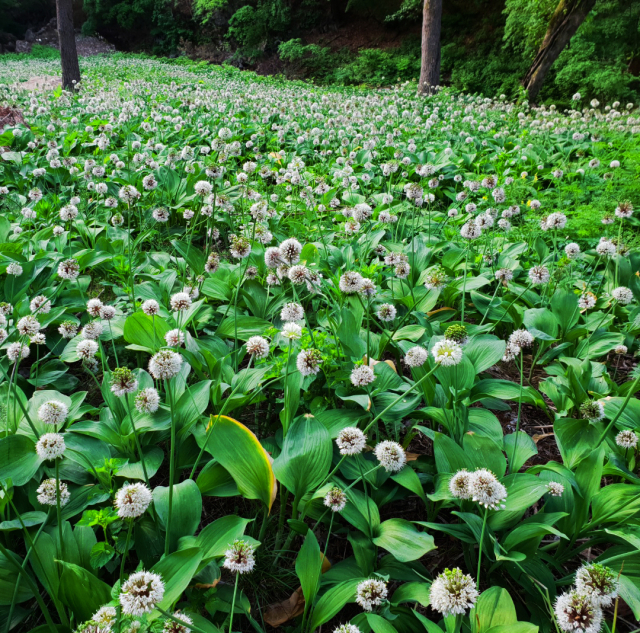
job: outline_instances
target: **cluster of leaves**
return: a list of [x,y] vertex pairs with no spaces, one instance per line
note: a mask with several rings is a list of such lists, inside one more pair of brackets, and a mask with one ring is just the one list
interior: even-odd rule
[[[7,630],[62,631],[184,631],[214,633],[240,627],[261,632],[270,624],[300,633],[326,628],[367,633],[550,632],[577,620],[569,588],[594,560],[609,584],[577,595],[584,631],[620,627],[620,618],[640,617],[639,490],[637,451],[639,375],[629,373],[640,330],[640,253],[628,242],[637,225],[624,185],[637,171],[639,112],[632,104],[590,105],[566,113],[444,91],[428,99],[416,96],[410,83],[387,90],[328,90],[197,64],[167,63],[123,55],[85,61],[78,93],[25,91],[18,80],[54,71],[55,61],[5,60],[0,104],[21,109],[30,126],[11,126],[0,135],[0,304],[0,486],[0,608]],[[600,192],[604,215],[592,219],[598,237],[582,239],[572,227],[576,191]],[[543,459],[528,431],[552,429],[555,460]],[[134,582],[144,569],[164,588],[152,595],[149,583],[137,609]],[[482,474],[484,487],[456,487],[471,473]],[[365,438],[355,450],[345,449],[345,435]],[[443,584],[458,573],[464,576],[456,588]],[[251,552],[238,568],[236,552]]]

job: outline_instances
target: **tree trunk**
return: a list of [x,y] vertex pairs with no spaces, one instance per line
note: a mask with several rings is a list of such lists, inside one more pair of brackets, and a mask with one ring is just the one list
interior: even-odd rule
[[528,93],[529,100],[534,102],[541,89],[547,73],[595,5],[596,0],[560,0],[551,18],[542,44],[532,64],[523,81],[524,86]]
[[73,22],[73,15],[72,0],[56,0],[57,16],[57,26],[62,69],[62,87],[68,90],[73,90],[75,83],[80,82],[80,73]]
[[423,13],[422,40],[421,68],[419,84],[419,92],[422,94],[432,94],[434,91],[434,87],[439,85],[440,81],[441,51],[440,43],[441,33],[442,0],[424,0]]

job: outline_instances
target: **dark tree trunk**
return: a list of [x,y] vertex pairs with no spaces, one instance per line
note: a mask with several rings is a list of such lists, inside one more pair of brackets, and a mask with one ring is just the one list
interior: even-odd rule
[[440,43],[441,35],[442,0],[424,0],[423,13],[422,40],[421,68],[419,84],[419,92],[423,94],[430,94],[434,91],[434,87],[439,85],[440,81],[441,51]]
[[528,72],[523,81],[523,85],[527,91],[529,100],[534,102],[541,89],[547,73],[553,64],[567,45],[596,3],[596,0],[560,0],[549,23],[543,42]]
[[73,13],[72,0],[56,0],[57,16],[57,26],[62,68],[62,87],[68,90],[73,90],[74,84],[80,81],[80,72],[75,37],[73,21]]

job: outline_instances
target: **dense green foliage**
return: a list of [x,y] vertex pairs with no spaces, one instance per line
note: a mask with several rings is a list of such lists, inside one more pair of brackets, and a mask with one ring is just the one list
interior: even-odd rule
[[280,624],[284,633],[619,633],[640,614],[640,480],[638,476],[640,287],[638,233],[640,107],[575,99],[571,112],[444,90],[429,98],[418,96],[411,81],[380,89],[323,87],[180,59],[171,62],[118,54],[84,60],[78,93],[28,90],[22,79],[59,72],[58,60],[12,56],[0,58],[0,106],[20,109],[29,125],[11,124],[0,136],[0,299],[0,614],[6,631],[41,633],[263,633]]

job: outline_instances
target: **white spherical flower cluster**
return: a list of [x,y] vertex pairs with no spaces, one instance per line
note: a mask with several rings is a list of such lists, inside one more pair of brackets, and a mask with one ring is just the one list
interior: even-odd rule
[[353,294],[357,293],[361,290],[363,283],[363,278],[361,274],[354,271],[344,273],[340,278],[339,283],[339,289],[346,294]]
[[473,607],[479,596],[475,583],[471,576],[465,574],[458,568],[446,569],[432,582],[429,594],[430,606],[445,617],[452,615],[461,615]]
[[63,506],[67,504],[70,498],[70,496],[67,485],[63,482],[59,482],[55,479],[48,479],[43,481],[37,489],[37,501],[43,505],[57,506],[58,490],[59,487],[60,505]]
[[444,340],[437,342],[432,349],[432,354],[434,358],[435,362],[443,366],[453,366],[458,364],[462,361],[463,355],[463,349],[459,344],[452,340],[444,339]]
[[167,346],[174,347],[178,347],[184,345],[185,335],[180,329],[176,328],[167,332],[164,337],[166,342]]
[[254,549],[251,544],[241,540],[236,540],[233,544],[229,545],[225,553],[225,558],[223,566],[230,571],[241,574],[251,572],[255,566]]
[[575,585],[577,592],[590,598],[592,603],[596,606],[601,607],[606,607],[610,606],[618,595],[618,579],[616,574],[609,568],[600,564],[594,563],[583,565],[576,573],[576,578]]
[[528,274],[530,281],[532,285],[540,285],[548,283],[550,277],[550,273],[548,269],[544,266],[540,265],[541,266],[535,266],[530,269]]
[[377,311],[377,315],[380,320],[384,322],[388,322],[392,321],[396,318],[397,312],[396,308],[392,304],[384,303],[379,306]]
[[346,427],[340,431],[336,440],[336,443],[342,455],[356,455],[361,453],[365,449],[367,436],[361,430],[356,427]]
[[269,342],[264,337],[258,336],[253,336],[248,339],[246,343],[246,349],[248,353],[258,359],[266,358],[269,353]]
[[116,492],[114,504],[117,510],[119,518],[136,518],[142,515],[149,506],[152,500],[152,494],[150,489],[145,485],[141,483],[127,484]]
[[153,316],[159,313],[159,304],[156,300],[150,299],[144,301],[141,306],[142,311],[149,316]]
[[149,387],[139,391],[135,398],[135,406],[138,411],[142,413],[154,413],[158,410],[160,402],[160,396],[155,388]]
[[178,353],[171,350],[162,350],[150,358],[148,367],[149,371],[154,378],[158,380],[168,380],[176,376],[179,372],[182,366],[182,356]]
[[36,445],[36,453],[41,459],[48,460],[53,460],[63,456],[66,447],[63,435],[56,433],[47,433],[42,435],[41,435]]
[[28,345],[24,345],[18,342],[14,342],[16,343],[12,343],[7,347],[6,352],[8,360],[13,363],[28,357],[30,353]]
[[119,601],[124,615],[139,616],[152,611],[158,603],[163,600],[165,588],[164,583],[160,575],[146,571],[140,571],[130,575],[128,579],[122,584]]
[[138,388],[138,381],[131,369],[121,367],[114,369],[111,375],[111,390],[117,397],[121,397],[127,394],[135,392]]
[[180,292],[173,294],[170,300],[170,304],[172,311],[183,311],[189,308],[192,304],[192,300],[190,294],[186,292]]
[[617,446],[626,449],[632,448],[636,448],[639,439],[637,435],[634,431],[628,430],[623,430],[617,434],[615,439]]
[[190,627],[193,623],[190,617],[177,610],[172,616],[181,622],[181,623],[171,619],[166,620],[163,627],[163,633],[190,633],[191,629]]
[[39,419],[46,424],[56,425],[64,423],[69,413],[69,410],[66,404],[56,400],[53,400],[46,402],[39,407],[38,412]]
[[351,371],[350,380],[353,385],[357,387],[363,387],[369,385],[375,380],[374,369],[366,365],[358,365]]
[[633,300],[633,292],[628,288],[623,286],[615,288],[612,292],[612,297],[621,305],[626,305],[630,304]]
[[350,624],[343,624],[334,629],[333,633],[361,633],[361,630],[357,626]]
[[329,508],[333,512],[341,512],[345,508],[347,501],[346,496],[342,490],[337,487],[332,487],[327,493],[324,498],[323,502],[325,506]]
[[576,590],[572,590],[559,596],[556,600],[554,607],[556,619],[561,630],[570,633],[599,633],[602,625],[602,610],[591,601],[590,597],[580,593]]
[[549,494],[555,497],[561,497],[564,492],[564,486],[558,482],[550,481],[552,482],[548,482],[546,486]]
[[454,474],[449,483],[449,490],[452,496],[464,500],[470,499],[480,505],[493,510],[497,510],[505,507],[503,503],[507,497],[507,491],[503,484],[499,482],[495,475],[487,469],[481,468],[473,472],[469,472],[463,469]]
[[281,311],[280,317],[283,322],[292,322],[299,321],[303,319],[305,314],[304,309],[300,304],[293,302],[285,304]]
[[408,351],[404,358],[404,363],[410,367],[420,367],[427,361],[428,357],[428,351],[422,347],[418,346],[415,346]]
[[303,376],[315,375],[319,372],[322,364],[322,356],[320,351],[310,347],[309,349],[303,350],[297,355],[296,364],[297,368]]
[[565,246],[565,253],[568,259],[572,260],[577,258],[581,251],[579,245],[575,243],[570,243]]
[[117,616],[117,611],[115,607],[109,606],[103,606],[92,616],[91,621],[99,625],[99,633],[110,631],[113,623],[114,623]]
[[290,340],[299,340],[302,335],[302,328],[297,323],[293,322],[286,322],[281,331],[282,336]]
[[76,353],[78,357],[83,359],[88,360],[94,357],[97,353],[99,348],[98,344],[94,340],[86,339],[82,339],[78,344],[76,348]]
[[377,444],[375,448],[375,455],[383,468],[388,472],[400,472],[405,466],[407,461],[406,454],[403,448],[399,443],[387,440]]
[[356,602],[366,611],[372,611],[374,607],[378,606],[386,599],[388,594],[386,582],[375,579],[368,579],[359,583],[356,590]]

